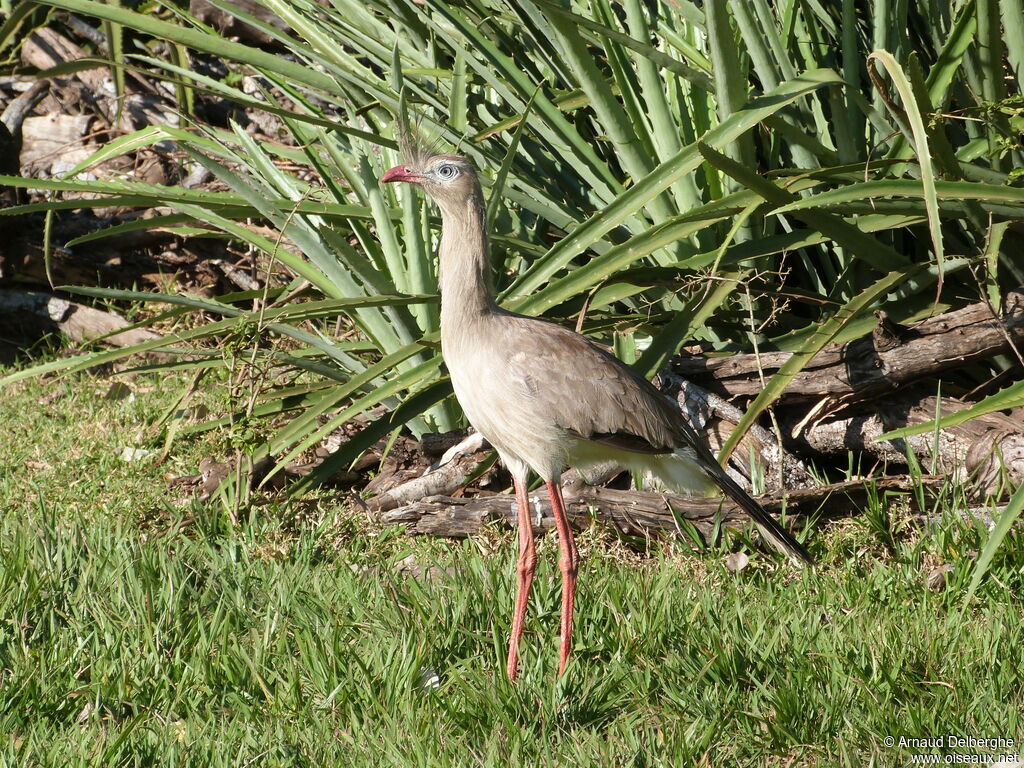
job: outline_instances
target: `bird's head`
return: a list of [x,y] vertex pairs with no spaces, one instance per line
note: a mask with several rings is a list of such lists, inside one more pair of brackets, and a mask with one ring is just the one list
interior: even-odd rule
[[453,154],[440,154],[421,158],[414,157],[408,162],[389,169],[380,179],[380,183],[397,182],[407,182],[417,184],[443,208],[447,206],[465,202],[479,194],[479,185],[475,169],[465,157]]

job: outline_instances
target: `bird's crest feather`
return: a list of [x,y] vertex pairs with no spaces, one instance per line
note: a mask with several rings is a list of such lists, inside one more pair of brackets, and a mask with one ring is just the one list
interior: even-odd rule
[[422,128],[423,120],[422,116],[416,116],[414,122],[406,120],[401,122],[397,125],[396,130],[402,162],[409,165],[421,167],[432,157],[438,154],[441,148],[442,138],[439,136],[432,141],[426,141]]

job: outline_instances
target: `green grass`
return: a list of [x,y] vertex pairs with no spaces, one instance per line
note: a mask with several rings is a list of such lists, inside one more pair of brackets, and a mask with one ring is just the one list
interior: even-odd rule
[[[219,448],[211,442],[181,443],[167,465],[121,462],[117,454],[171,402],[185,380],[136,378],[134,402],[103,400],[108,382],[82,374],[56,383],[33,380],[9,389],[0,405],[3,515],[0,536],[0,765],[382,766],[513,765],[905,765],[907,754],[884,746],[884,737],[953,734],[1018,738],[1022,733],[1018,699],[1024,680],[1017,658],[1024,639],[1019,607],[1024,559],[1020,535],[1008,536],[973,602],[960,614],[973,559],[984,543],[985,529],[953,520],[929,530],[894,515],[833,523],[811,542],[822,564],[801,574],[762,554],[736,578],[723,569],[721,551],[691,556],[682,545],[660,544],[644,556],[626,552],[600,530],[584,532],[575,657],[564,680],[556,679],[559,589],[553,541],[546,538],[526,635],[523,675],[515,688],[504,679],[503,662],[512,598],[514,541],[510,532],[495,532],[464,543],[410,539],[396,529],[378,529],[334,499],[264,504],[232,530],[220,506],[176,500],[162,475],[194,472],[199,459]],[[922,578],[939,561],[956,566],[949,588],[931,593]],[[419,564],[443,569],[436,579],[413,578],[400,567],[410,553]],[[66,394],[46,406],[37,401],[56,387]],[[441,678],[438,688],[423,685],[431,670]]]

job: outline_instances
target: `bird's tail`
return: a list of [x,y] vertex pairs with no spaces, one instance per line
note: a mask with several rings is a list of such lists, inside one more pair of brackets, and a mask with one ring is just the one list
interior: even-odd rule
[[803,545],[781,526],[763,506],[753,498],[728,475],[717,463],[705,468],[722,490],[736,503],[744,509],[755,523],[758,529],[767,541],[797,564],[812,564],[813,560]]
[[675,490],[693,493],[707,492],[717,486],[750,516],[765,539],[773,546],[797,564],[812,563],[812,559],[806,549],[772,517],[770,513],[754,499],[725,472],[717,462],[686,452],[680,451],[675,453],[657,457],[656,461],[648,460],[651,471],[668,486]]

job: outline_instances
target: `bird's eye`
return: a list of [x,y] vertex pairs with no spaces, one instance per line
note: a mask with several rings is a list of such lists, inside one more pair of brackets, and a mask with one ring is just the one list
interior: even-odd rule
[[444,164],[438,167],[438,175],[443,179],[452,179],[458,174],[458,170],[453,164]]

